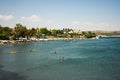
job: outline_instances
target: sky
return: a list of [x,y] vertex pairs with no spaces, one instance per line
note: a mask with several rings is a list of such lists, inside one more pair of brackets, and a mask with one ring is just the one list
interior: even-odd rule
[[120,30],[120,0],[0,0],[0,25],[5,26],[9,26],[13,28],[17,23],[21,23],[23,25],[27,26],[27,28],[33,28],[31,27],[38,28],[46,27],[49,29],[58,29],[67,28],[78,29],[83,31],[85,30],[89,31],[94,30],[104,30],[109,31]]

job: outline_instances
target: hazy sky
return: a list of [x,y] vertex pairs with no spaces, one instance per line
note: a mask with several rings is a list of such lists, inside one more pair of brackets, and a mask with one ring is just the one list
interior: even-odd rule
[[20,23],[27,26],[28,28],[33,27],[39,27],[55,28],[60,29],[65,27],[66,28],[70,28],[84,30],[120,30],[120,0],[0,0],[0,25],[14,27],[16,23]]

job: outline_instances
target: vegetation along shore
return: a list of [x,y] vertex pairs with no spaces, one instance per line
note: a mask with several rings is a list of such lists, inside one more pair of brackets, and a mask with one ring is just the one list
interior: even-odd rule
[[119,36],[120,34],[119,30],[118,32],[107,32],[103,31],[105,32],[99,31],[87,31],[75,30],[67,28],[64,28],[60,30],[61,29],[49,29],[49,31],[46,27],[38,28],[33,28],[29,29],[25,26],[21,25],[23,24],[18,23],[14,28],[3,26],[0,25],[0,47],[8,45],[18,44],[22,44],[24,41],[24,43],[28,43],[32,41],[43,41],[58,40],[66,40],[81,39],[98,39],[100,35],[107,35],[111,36],[115,34],[115,35]]

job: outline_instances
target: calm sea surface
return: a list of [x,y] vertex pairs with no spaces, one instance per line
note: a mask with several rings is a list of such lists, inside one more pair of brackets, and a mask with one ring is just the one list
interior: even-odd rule
[[[83,40],[63,41],[57,41],[41,42],[37,42],[29,44],[19,45],[10,46],[6,47],[0,48],[0,80],[120,80],[120,38],[102,38],[98,40]],[[15,54],[11,54],[8,52],[15,50],[18,52]],[[60,62],[60,58],[63,57],[64,57],[64,62]],[[30,49],[34,50],[32,51],[34,52],[30,52]],[[56,54],[55,52],[56,50]]]

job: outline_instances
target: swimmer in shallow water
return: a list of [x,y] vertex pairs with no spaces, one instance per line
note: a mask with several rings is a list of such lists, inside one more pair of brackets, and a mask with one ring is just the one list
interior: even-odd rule
[[32,48],[31,50],[30,48],[29,52],[33,52]]
[[14,50],[9,53],[11,54],[16,54],[16,51]]
[[54,54],[56,54],[56,51],[54,51]]
[[35,50],[34,49],[30,49],[27,51],[31,52],[35,52]]
[[58,60],[61,62],[64,62],[64,57],[62,57]]

